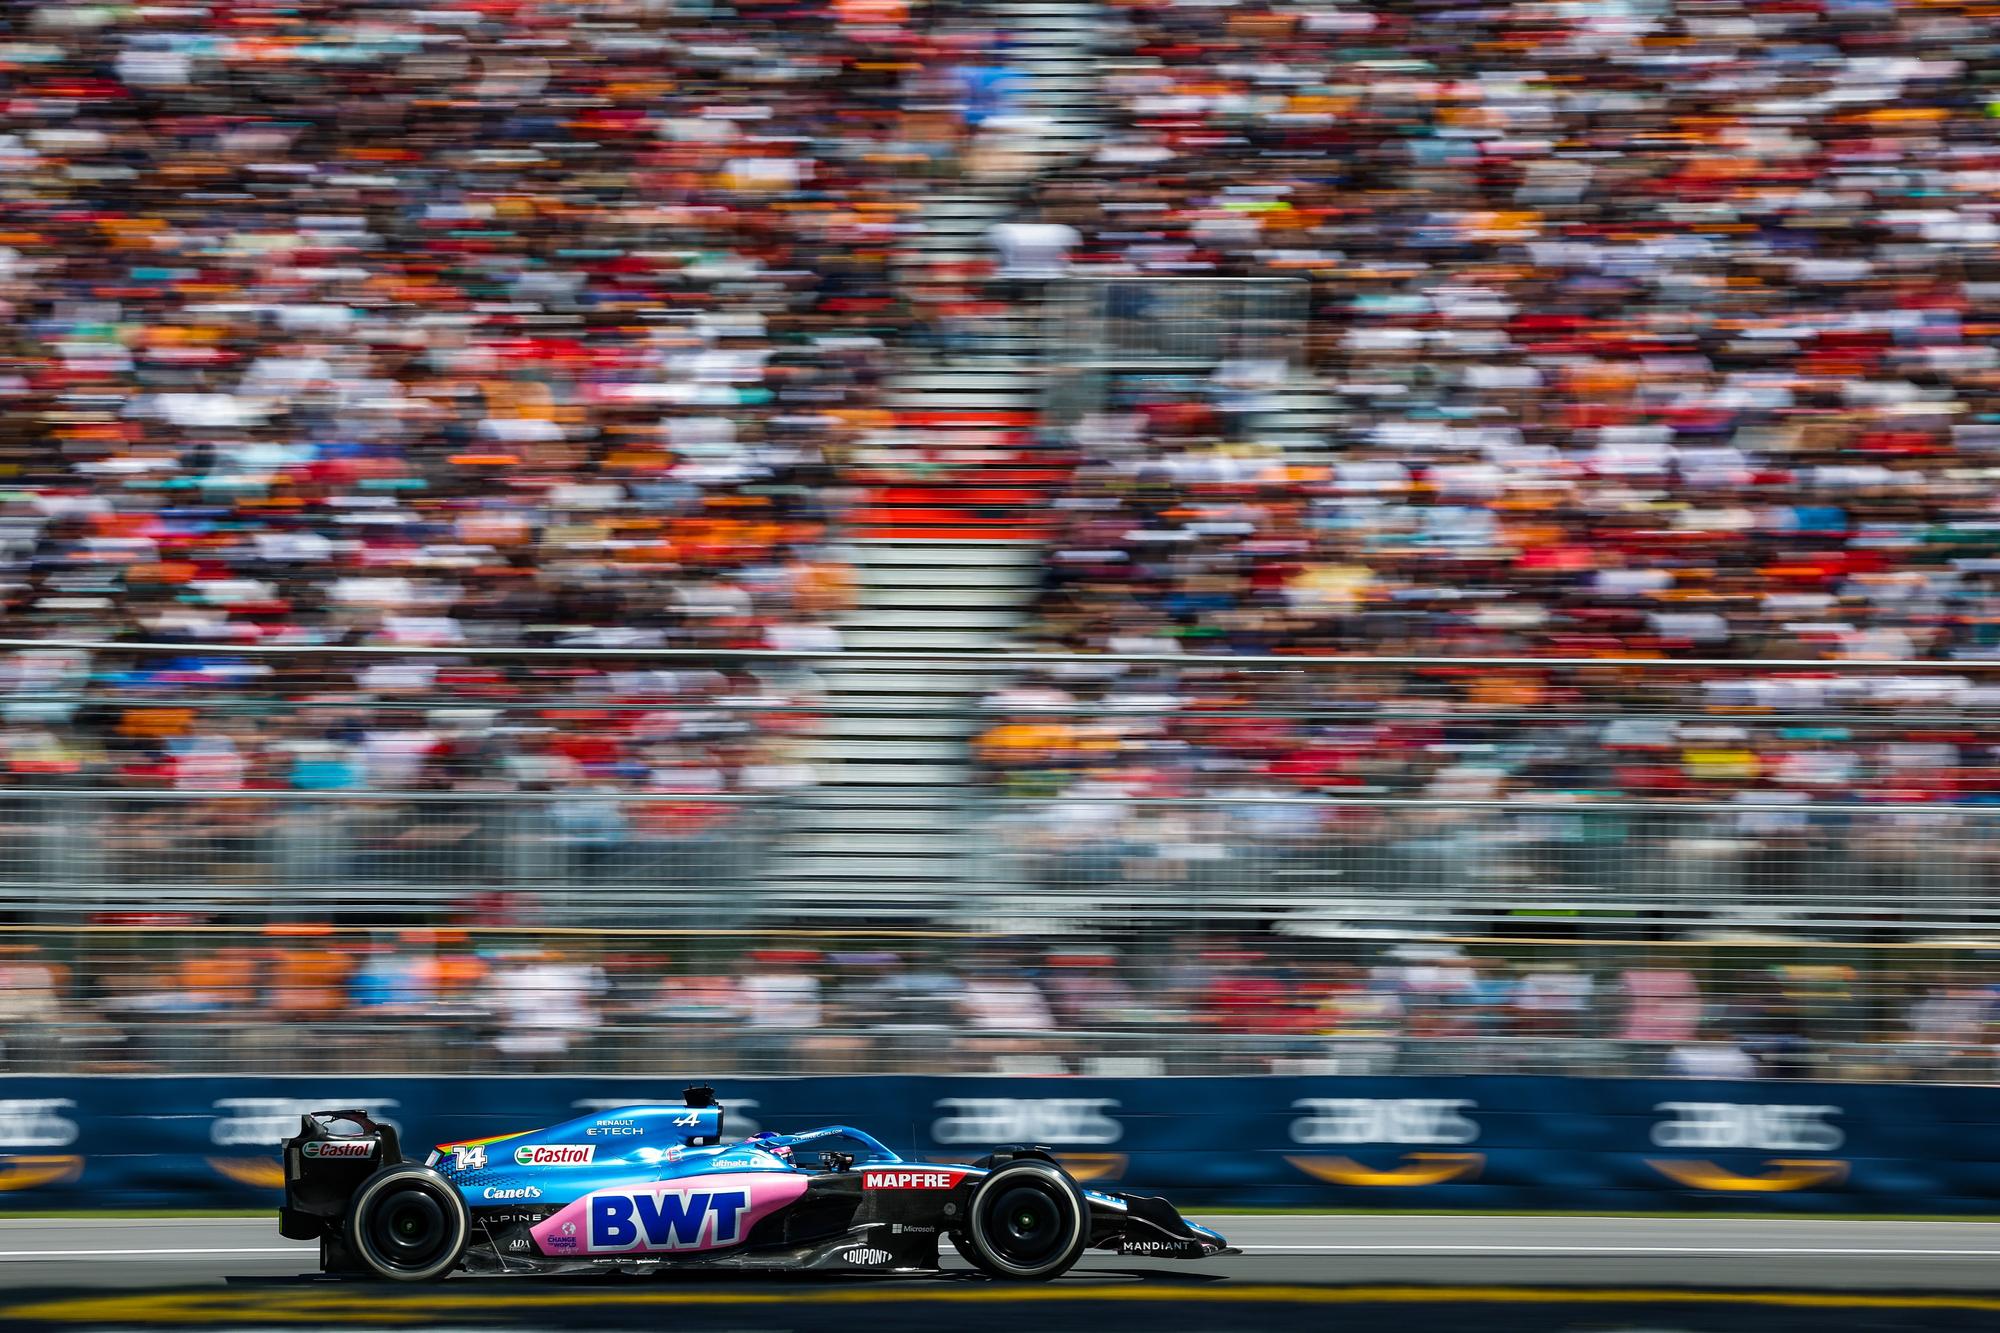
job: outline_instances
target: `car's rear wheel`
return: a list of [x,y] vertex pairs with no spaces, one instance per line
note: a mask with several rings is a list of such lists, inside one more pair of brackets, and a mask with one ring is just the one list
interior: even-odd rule
[[1002,1166],[979,1182],[969,1196],[963,1229],[952,1236],[956,1248],[972,1265],[991,1276],[1020,1281],[1045,1281],[1066,1272],[1082,1254],[1090,1237],[1089,1207],[1079,1187],[1058,1166],[1039,1160],[1021,1160]]
[[457,1267],[469,1242],[470,1214],[456,1187],[432,1169],[413,1164],[391,1166],[366,1180],[355,1193],[347,1217],[345,1245],[364,1272],[384,1279],[412,1282],[440,1279]]

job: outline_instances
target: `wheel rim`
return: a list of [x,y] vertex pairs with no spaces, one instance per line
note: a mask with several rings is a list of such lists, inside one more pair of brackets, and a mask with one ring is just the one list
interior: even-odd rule
[[1066,1234],[1064,1202],[1046,1185],[1023,1182],[999,1192],[986,1208],[984,1232],[995,1256],[1016,1267],[1035,1268],[1059,1254],[1070,1237]]
[[392,1192],[378,1202],[368,1221],[368,1235],[378,1256],[389,1266],[409,1270],[419,1270],[436,1261],[448,1247],[451,1237],[445,1209],[433,1191],[415,1186]]

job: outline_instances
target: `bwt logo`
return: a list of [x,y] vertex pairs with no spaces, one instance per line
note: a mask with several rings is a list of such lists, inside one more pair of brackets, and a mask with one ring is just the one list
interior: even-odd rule
[[948,1113],[933,1122],[932,1137],[939,1144],[977,1143],[1019,1141],[1058,1144],[1111,1144],[1122,1138],[1122,1125],[1107,1112],[1121,1103],[1108,1098],[948,1098],[937,1101],[935,1108]]
[[76,1101],[69,1099],[0,1099],[0,1146],[11,1148],[56,1148],[69,1146],[78,1139],[80,1132],[77,1121],[62,1113],[76,1108]]
[[1467,1144],[1479,1139],[1479,1125],[1466,1113],[1477,1108],[1471,1099],[1409,1099],[1311,1098],[1294,1101],[1293,1108],[1307,1113],[1292,1121],[1291,1136],[1295,1143],[1313,1145],[1408,1144]]
[[1827,1120],[1843,1113],[1839,1107],[1830,1105],[1743,1104],[1700,1102],[1670,1102],[1657,1105],[1655,1110],[1668,1118],[1657,1122],[1650,1133],[1653,1143],[1662,1148],[1711,1150],[1742,1149],[1770,1152],[1832,1152],[1843,1146],[1845,1133]]
[[309,1099],[258,1097],[220,1099],[214,1103],[215,1118],[211,1127],[212,1142],[219,1146],[262,1145],[275,1146],[299,1132],[301,1115],[330,1106],[362,1110],[379,1123],[394,1126],[395,1122],[385,1118],[384,1110],[400,1105],[395,1099],[359,1099],[334,1095]]
[[749,1205],[747,1191],[678,1190],[639,1194],[600,1194],[590,1198],[588,1244],[593,1252],[698,1250],[737,1242],[742,1211]]

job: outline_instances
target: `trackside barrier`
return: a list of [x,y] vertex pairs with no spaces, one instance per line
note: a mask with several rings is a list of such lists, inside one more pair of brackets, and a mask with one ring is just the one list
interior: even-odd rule
[[[1163,1193],[1192,1206],[1761,1210],[1796,1212],[2000,1212],[2000,1089],[1972,1086],[1493,1077],[1041,1079],[888,1076],[717,1080],[734,1134],[844,1121],[870,1130],[911,1159],[963,1160],[1001,1142],[1047,1143],[1081,1179],[1110,1188]],[[0,1209],[274,1207],[280,1186],[278,1147],[307,1108],[359,1107],[398,1124],[409,1149],[547,1125],[590,1110],[650,1100],[679,1100],[681,1078],[492,1077],[371,1078],[27,1077],[0,1078]]]

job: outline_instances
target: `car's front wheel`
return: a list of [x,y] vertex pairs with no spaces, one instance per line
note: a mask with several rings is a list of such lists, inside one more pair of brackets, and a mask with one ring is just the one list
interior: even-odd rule
[[1042,1281],[1056,1277],[1072,1267],[1089,1243],[1090,1209],[1079,1187],[1057,1166],[1041,1160],[1019,1160],[999,1167],[978,1183],[969,1196],[963,1227],[952,1235],[955,1246],[970,1263],[990,1276],[1020,1281]]
[[433,1169],[415,1164],[401,1164],[386,1168],[363,1182],[353,1197],[346,1221],[345,1247],[367,1274],[395,1281],[416,1282],[442,1278],[458,1266],[470,1236],[470,1213],[456,1187]]

